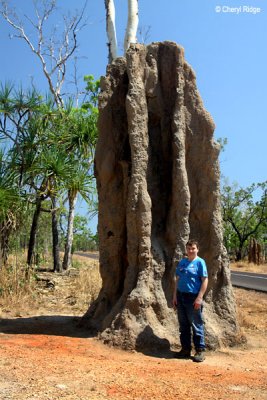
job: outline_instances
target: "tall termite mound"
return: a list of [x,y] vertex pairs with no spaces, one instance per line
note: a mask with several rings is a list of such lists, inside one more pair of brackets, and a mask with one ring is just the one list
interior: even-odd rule
[[222,344],[234,343],[237,333],[236,316],[227,257],[223,244],[220,204],[219,171],[218,159],[219,147],[213,139],[214,124],[211,117],[204,107],[196,86],[194,70],[185,62],[183,49],[171,41],[147,45],[132,45],[128,51],[126,58],[120,58],[107,67],[107,76],[102,79],[99,103],[99,137],[96,150],[95,169],[99,199],[99,215],[100,269],[103,282],[98,298],[90,307],[84,318],[87,324],[99,332],[104,341],[129,349],[161,348],[178,343],[178,325],[176,315],[171,306],[173,276],[176,263],[182,257],[188,237],[198,239],[200,243],[200,256],[206,260],[209,273],[209,286],[205,302],[205,315],[208,346],[214,349]]

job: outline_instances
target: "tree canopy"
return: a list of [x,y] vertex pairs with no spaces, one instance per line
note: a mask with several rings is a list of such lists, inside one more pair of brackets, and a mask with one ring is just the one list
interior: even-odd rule
[[230,185],[225,182],[222,188],[222,210],[225,230],[224,233],[224,239],[226,247],[229,253],[235,256],[236,260],[240,260],[244,257],[247,250],[248,243],[250,238],[253,237],[257,239],[264,245],[267,241],[266,231],[267,225],[267,181],[260,183],[254,183],[245,188],[241,188],[236,185]]

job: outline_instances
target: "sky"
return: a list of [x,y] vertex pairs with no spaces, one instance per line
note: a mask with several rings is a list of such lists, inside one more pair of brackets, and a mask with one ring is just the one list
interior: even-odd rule
[[[267,106],[267,0],[139,0],[139,27],[143,33],[138,37],[142,42],[145,31],[149,33],[146,43],[169,40],[176,42],[184,48],[186,59],[196,73],[198,89],[206,108],[212,116],[216,125],[215,138],[227,138],[228,142],[221,156],[221,173],[232,182],[236,182],[244,188],[255,182],[261,182],[267,179],[267,164],[266,160],[267,142],[266,122]],[[104,0],[88,0],[85,12],[87,23],[79,34],[78,64],[78,75],[82,84],[84,75],[92,74],[97,78],[105,74],[107,62],[107,45]],[[43,77],[40,65],[24,42],[15,38],[10,39],[9,34],[14,33],[5,21],[0,17],[0,76],[1,82],[9,81],[29,87],[32,79],[40,90],[47,91],[47,84]],[[127,0],[114,0],[116,9],[116,24],[120,55],[121,56],[127,19]],[[85,0],[57,0],[59,14],[53,22],[60,29],[60,14],[74,11],[83,7]],[[32,15],[33,9],[32,0],[10,0],[9,3],[15,7],[18,15]]]

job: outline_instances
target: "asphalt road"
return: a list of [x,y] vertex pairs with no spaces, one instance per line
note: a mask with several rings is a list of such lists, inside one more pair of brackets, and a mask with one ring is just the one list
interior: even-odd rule
[[267,292],[267,274],[261,274],[245,272],[233,271],[231,273],[231,279],[233,286],[250,289],[258,291]]
[[[267,292],[267,274],[259,274],[246,272],[232,271],[231,272],[231,279],[233,286],[243,288],[259,291],[263,292]],[[98,259],[99,255],[96,253],[88,253],[76,252],[75,254],[83,256],[94,259]]]

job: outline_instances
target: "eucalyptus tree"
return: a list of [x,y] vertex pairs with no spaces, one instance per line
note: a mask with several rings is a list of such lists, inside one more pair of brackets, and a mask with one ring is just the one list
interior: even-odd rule
[[[108,40],[108,50],[109,54],[108,58],[110,64],[117,56],[117,39],[116,34],[115,11],[114,0],[105,0],[106,18],[106,28]],[[138,26],[139,19],[138,18],[138,0],[128,0],[128,18],[125,36],[124,41],[124,50],[125,54],[131,43],[136,43],[137,39],[136,38]]]
[[137,39],[136,38],[138,26],[139,19],[138,16],[138,0],[128,0],[128,18],[125,36],[124,43],[124,50],[125,54],[126,52],[129,47],[131,43],[136,43]]
[[[266,240],[262,228],[267,226],[267,181],[260,183],[254,183],[246,188],[240,188],[234,185],[225,184],[222,189],[221,199],[224,224],[224,237],[226,246],[229,252],[235,251],[237,261],[241,260],[244,255],[244,248],[248,242],[249,238],[258,236],[261,231],[263,236],[258,238],[262,241]],[[255,199],[258,194],[259,199],[255,201]]]
[[76,215],[74,219],[74,234],[75,234],[73,243],[73,247],[72,251],[82,251],[95,250],[97,249],[98,241],[97,235],[94,235],[88,226],[88,221],[86,217],[80,215]]
[[108,59],[110,64],[114,59],[118,58],[117,57],[117,40],[116,33],[115,12],[115,8],[114,1],[112,0],[105,0],[106,18],[106,30],[108,38]]
[[56,0],[37,0],[33,2],[34,8],[32,15],[27,15],[18,16],[15,9],[9,7],[10,2],[5,0],[0,0],[0,14],[9,25],[13,34],[11,36],[22,40],[28,47],[35,56],[40,66],[48,85],[49,90],[53,97],[56,104],[60,109],[64,104],[62,93],[62,89],[66,79],[69,62],[73,57],[78,47],[78,33],[84,26],[84,13],[87,5],[87,1],[85,1],[83,8],[72,15],[61,15],[63,29],[60,33],[53,22],[53,18],[58,17]]

